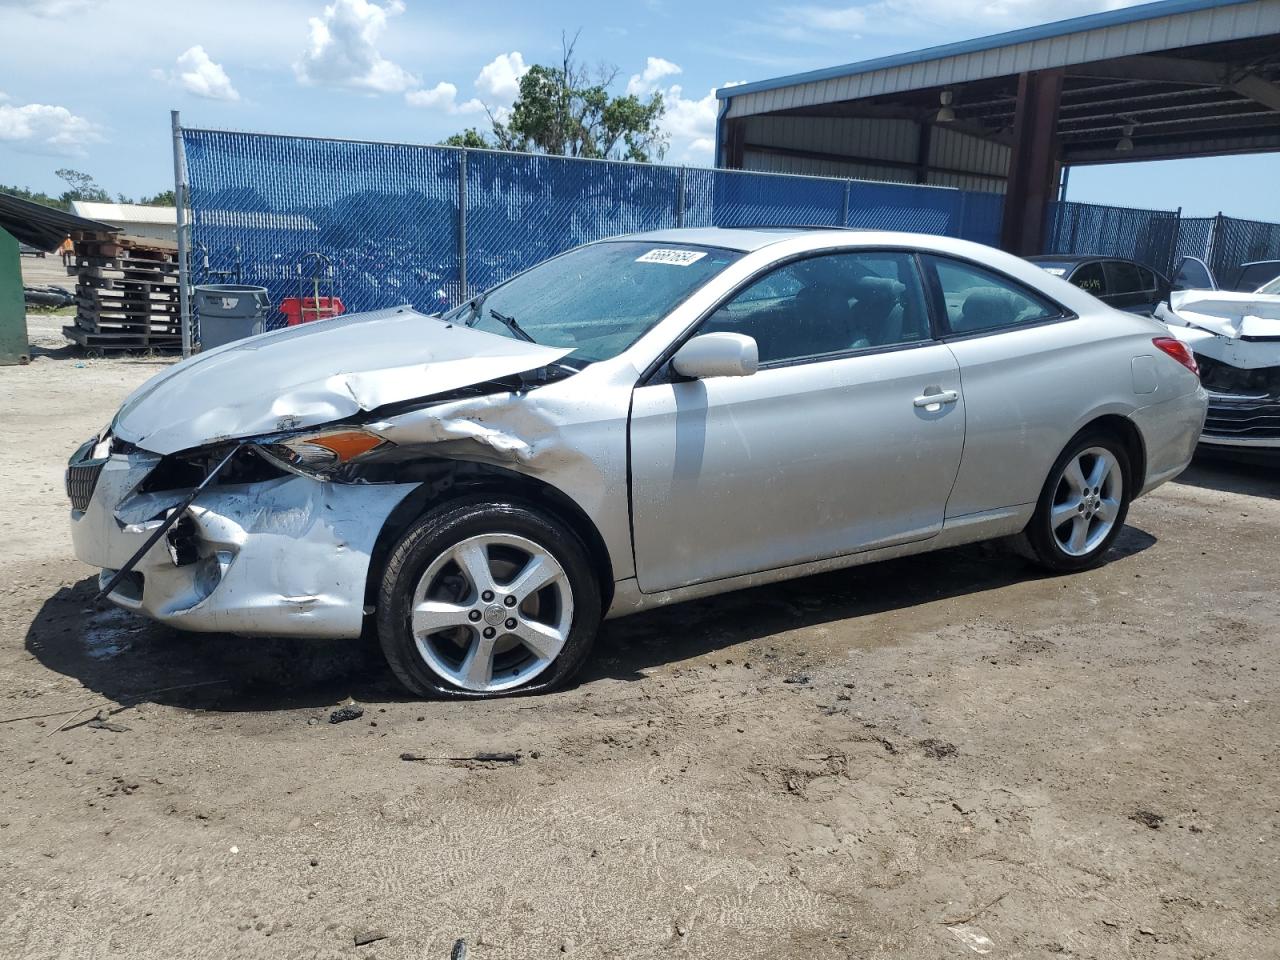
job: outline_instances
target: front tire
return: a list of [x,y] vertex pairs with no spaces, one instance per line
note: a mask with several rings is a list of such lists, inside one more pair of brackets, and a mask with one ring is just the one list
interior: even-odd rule
[[1077,435],[1054,463],[1024,537],[1031,556],[1040,565],[1054,572],[1075,572],[1098,566],[1124,525],[1131,496],[1131,465],[1125,445],[1106,432],[1091,431]]
[[377,617],[379,640],[391,670],[405,687],[419,696],[474,698],[549,691],[571,678],[588,655],[601,619],[601,592],[586,550],[578,537],[553,518],[515,502],[465,501],[448,504],[428,513],[412,525],[393,550],[382,577]]

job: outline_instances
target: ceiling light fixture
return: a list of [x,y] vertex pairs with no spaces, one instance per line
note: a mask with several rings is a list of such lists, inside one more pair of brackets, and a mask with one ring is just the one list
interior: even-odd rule
[[1134,125],[1130,124],[1122,127],[1122,136],[1116,144],[1115,150],[1118,152],[1131,152],[1134,148],[1134,144],[1132,137],[1135,129]]
[[954,110],[951,105],[953,101],[953,93],[949,90],[942,90],[939,96],[941,106],[935,116],[936,122],[943,123],[954,121],[956,119]]

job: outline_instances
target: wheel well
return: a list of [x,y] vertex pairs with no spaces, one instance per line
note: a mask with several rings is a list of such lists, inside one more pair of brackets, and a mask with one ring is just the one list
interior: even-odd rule
[[581,507],[559,490],[541,480],[491,465],[458,461],[434,461],[415,465],[415,478],[420,473],[424,482],[394,509],[383,525],[373,549],[366,581],[365,598],[366,609],[375,605],[383,572],[392,550],[410,525],[431,509],[464,497],[487,496],[518,502],[549,515],[577,535],[586,548],[600,585],[602,609],[607,610],[612,600],[615,583],[610,556],[598,529]]
[[1144,441],[1138,428],[1129,418],[1120,415],[1108,414],[1097,418],[1086,425],[1080,432],[1102,432],[1111,436],[1123,444],[1129,459],[1132,475],[1129,479],[1132,491],[1131,500],[1141,490],[1145,482],[1146,472],[1146,454]]

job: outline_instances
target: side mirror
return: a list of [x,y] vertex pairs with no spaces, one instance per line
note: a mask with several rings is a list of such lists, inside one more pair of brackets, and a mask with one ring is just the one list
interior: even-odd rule
[[693,379],[701,379],[724,376],[737,377],[753,375],[758,369],[758,348],[754,338],[741,334],[726,332],[716,332],[693,337],[678,350],[672,359],[672,367],[681,376]]

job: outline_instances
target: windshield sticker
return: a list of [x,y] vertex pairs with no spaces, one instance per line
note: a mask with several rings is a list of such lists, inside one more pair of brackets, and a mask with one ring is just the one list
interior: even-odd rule
[[649,251],[637,258],[635,262],[650,263],[658,263],[676,266],[687,266],[705,257],[707,251],[700,251],[673,249],[664,249],[658,248]]

